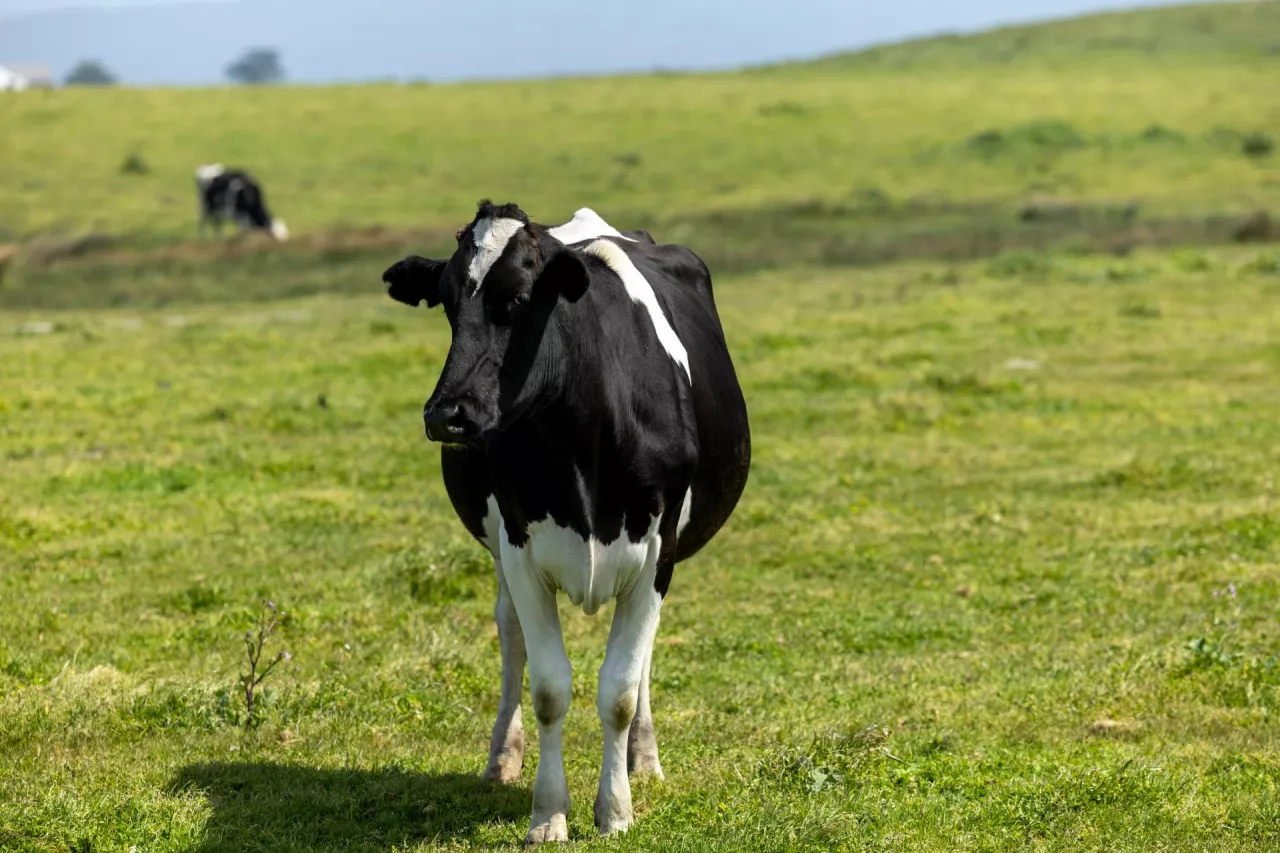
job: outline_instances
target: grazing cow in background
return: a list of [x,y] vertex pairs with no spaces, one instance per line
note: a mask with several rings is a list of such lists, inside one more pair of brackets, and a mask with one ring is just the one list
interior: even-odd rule
[[225,168],[221,163],[198,166],[195,172],[201,208],[199,230],[203,238],[207,224],[212,224],[216,232],[220,232],[222,222],[233,221],[242,232],[255,229],[267,231],[277,240],[282,242],[288,239],[288,229],[283,221],[272,217],[266,206],[263,192],[259,184],[244,171]]
[[485,778],[515,781],[522,770],[524,742],[520,711],[522,676],[526,660],[541,746],[527,844],[566,840],[569,799],[562,758],[562,724],[571,700],[571,675],[557,612],[558,591],[591,615],[612,598],[616,605],[598,685],[597,707],[604,734],[603,764],[593,815],[602,834],[625,829],[634,821],[628,771],[661,774],[649,698],[650,661],[660,610],[676,563],[695,554],[726,523],[749,475],[750,443],[746,408],[717,315],[708,269],[694,253],[678,245],[656,245],[643,231],[624,236],[587,208],[559,228],[538,226],[516,206],[482,202],[473,221],[458,232],[458,250],[446,261],[409,256],[385,271],[390,297],[411,305],[443,306],[453,338],[440,378],[422,413],[428,438],[442,443],[442,474],[448,495],[463,525],[494,555],[498,584],[496,612],[503,662],[501,698]]

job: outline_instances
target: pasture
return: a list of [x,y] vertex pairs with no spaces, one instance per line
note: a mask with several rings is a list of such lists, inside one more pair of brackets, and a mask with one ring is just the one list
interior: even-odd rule
[[[1275,254],[1241,250],[1112,258],[1054,256],[1030,274],[1012,257],[960,267],[908,264],[866,271],[799,270],[720,279],[718,299],[752,411],[757,451],[751,486],[730,526],[703,556],[677,568],[654,658],[655,712],[668,780],[637,787],[638,824],[620,844],[629,849],[1248,850],[1280,841],[1276,561],[1280,540],[1274,481],[1280,428],[1274,312],[1280,281]],[[448,345],[444,319],[364,295],[154,311],[62,312],[45,335],[33,315],[5,314],[0,346],[5,432],[0,638],[0,840],[13,850],[300,850],[475,849],[520,842],[529,789],[489,790],[478,781],[498,691],[491,569],[454,520],[438,482],[438,452],[422,439],[419,413]],[[576,691],[566,743],[574,838],[592,839],[590,800],[599,748],[593,695],[606,621],[565,614]],[[244,668],[242,637],[262,596],[290,614],[269,648],[293,652],[248,731],[235,678]]]
[[[594,693],[609,616],[561,611],[575,682],[565,744],[574,850],[1261,851],[1280,845],[1280,337],[1280,255],[1275,244],[1230,243],[1231,228],[1247,210],[1280,207],[1280,154],[1259,150],[1280,135],[1275,89],[1280,2],[1153,11],[884,48],[858,55],[735,73],[451,86],[413,85],[213,91],[62,91],[0,100],[0,240],[19,247],[0,283],[0,850],[14,853],[508,850],[523,840],[538,750],[531,711],[523,782],[507,789],[480,782],[499,686],[491,563],[457,523],[439,481],[439,451],[422,437],[421,412],[450,344],[445,317],[383,297],[379,274],[403,253],[443,251],[480,196],[517,201],[539,222],[559,222],[581,204],[704,254],[752,419],[755,456],[748,490],[725,531],[696,559],[677,566],[654,653],[653,708],[666,780],[635,785],[636,826],[621,839],[597,840],[590,813],[601,749]],[[298,240],[196,245],[193,165],[213,158],[250,167]],[[265,654],[289,653],[245,711],[246,636],[266,599],[286,613]],[[55,257],[48,244],[89,234],[108,238]],[[119,169],[136,152],[147,169]],[[1018,217],[1030,203],[1050,219]]]

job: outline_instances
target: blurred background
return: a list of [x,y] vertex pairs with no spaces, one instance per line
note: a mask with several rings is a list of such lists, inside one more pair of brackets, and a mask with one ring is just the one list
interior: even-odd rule
[[[636,789],[640,821],[625,842],[641,849],[1265,850],[1280,842],[1280,518],[1273,499],[1280,452],[1280,3],[1035,0],[525,2],[0,0],[0,604],[0,850],[492,850],[522,837],[529,790],[492,791],[477,782],[498,690],[491,567],[451,514],[419,417],[450,344],[445,318],[385,298],[380,273],[406,253],[445,256],[480,198],[517,202],[535,221],[556,225],[587,205],[613,224],[689,246],[710,264],[723,324],[751,410],[755,455],[748,493],[717,542],[676,573],[654,661],[654,708],[668,782]],[[572,836],[592,846],[593,698],[604,622],[565,614],[575,682]],[[244,639],[266,598],[284,612],[265,654],[290,653],[254,707],[243,702]]]

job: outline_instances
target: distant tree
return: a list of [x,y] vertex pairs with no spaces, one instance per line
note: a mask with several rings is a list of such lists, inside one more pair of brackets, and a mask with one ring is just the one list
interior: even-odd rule
[[115,77],[99,60],[83,60],[75,66],[65,79],[65,84],[69,86],[110,86],[118,83]]
[[253,48],[248,50],[238,59],[227,66],[225,72],[228,78],[233,82],[244,85],[260,85],[278,82],[284,78],[284,70],[281,64],[278,51],[270,48]]

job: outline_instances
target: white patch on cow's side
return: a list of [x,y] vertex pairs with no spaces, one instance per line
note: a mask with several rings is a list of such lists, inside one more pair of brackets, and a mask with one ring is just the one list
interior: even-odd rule
[[270,228],[270,232],[275,239],[280,242],[286,242],[289,238],[289,231],[284,221],[277,219],[273,219]]
[[206,186],[226,171],[222,163],[215,163],[198,166],[195,171],[195,175],[198,183],[202,186]]
[[475,223],[472,234],[476,244],[476,252],[468,266],[468,275],[474,286],[474,292],[478,292],[479,288],[490,269],[501,256],[512,236],[523,227],[524,223],[516,219],[486,217]]
[[486,503],[486,513],[482,521],[484,532],[483,543],[496,557],[500,552],[499,531],[502,521],[495,495],[489,494]]
[[692,495],[692,491],[689,487],[683,500],[677,526],[677,537],[681,534],[687,525],[691,517]]
[[663,312],[652,287],[643,274],[639,271],[623,249],[608,240],[599,240],[585,247],[583,251],[598,257],[620,277],[631,299],[645,308],[650,316],[660,343],[667,352],[684,370],[691,383],[691,375],[687,351]]
[[564,224],[548,229],[548,233],[563,244],[567,245],[607,236],[630,240],[606,222],[601,216],[591,209],[585,207],[576,211],[572,219]]

